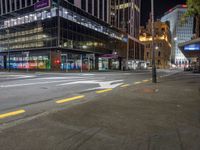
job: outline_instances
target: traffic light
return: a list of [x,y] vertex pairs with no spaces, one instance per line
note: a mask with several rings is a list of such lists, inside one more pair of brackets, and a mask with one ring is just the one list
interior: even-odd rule
[[56,64],[61,64],[61,61],[58,59],[57,59],[53,62]]

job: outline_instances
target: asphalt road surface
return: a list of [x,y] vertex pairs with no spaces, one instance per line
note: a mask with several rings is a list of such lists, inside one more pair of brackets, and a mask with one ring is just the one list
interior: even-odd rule
[[200,95],[200,75],[187,72],[180,72],[173,70],[168,70],[164,71],[158,70],[159,79],[157,84],[152,84],[150,79],[151,77],[151,72],[139,72],[135,73],[127,72],[94,73],[74,74],[52,73],[36,73],[32,74],[18,73],[1,73],[0,96],[1,101],[0,122],[0,149],[3,150],[66,150],[155,150],[200,150],[200,134],[199,113],[200,103],[199,99]]
[[[123,86],[127,86],[130,84],[136,84],[149,81],[150,83],[151,77],[151,71],[141,71],[139,72],[110,72],[88,73],[44,73],[38,72],[34,73],[0,72],[0,114],[3,114],[3,120],[0,120],[0,123],[8,122],[16,119],[15,114],[18,118],[18,112],[16,113],[15,111],[19,111],[20,115],[22,108],[29,110],[28,113],[21,112],[25,115],[23,117],[27,116],[31,116],[43,113],[53,109],[61,109],[56,105],[52,101],[60,100],[68,98],[77,96],[78,95],[82,95],[86,93],[90,93],[91,97],[96,96],[95,91],[108,92],[103,90],[109,90]],[[162,77],[174,74],[178,70],[159,70],[158,73],[158,77]],[[15,115],[11,115],[13,111]]]

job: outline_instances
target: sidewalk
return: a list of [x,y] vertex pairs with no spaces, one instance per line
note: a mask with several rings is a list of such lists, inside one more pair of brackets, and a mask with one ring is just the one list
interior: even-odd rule
[[0,131],[0,149],[3,150],[200,150],[200,76],[190,73],[178,73],[169,77],[161,78],[158,84],[147,83],[128,87],[115,89],[111,92],[103,94],[100,96],[91,98],[89,101],[75,105],[67,109],[52,113]]

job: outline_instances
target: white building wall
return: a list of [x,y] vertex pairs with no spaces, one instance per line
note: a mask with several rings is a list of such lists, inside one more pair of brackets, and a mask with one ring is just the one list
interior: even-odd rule
[[188,61],[182,53],[178,47],[178,44],[181,43],[191,40],[191,38],[193,35],[193,18],[191,17],[185,22],[187,23],[181,24],[180,22],[182,15],[186,12],[186,8],[177,8],[175,9],[161,18],[161,21],[164,22],[169,21],[170,25],[170,29],[172,37],[172,53],[171,57],[172,63],[176,64],[179,66],[184,66],[185,63],[188,62]]

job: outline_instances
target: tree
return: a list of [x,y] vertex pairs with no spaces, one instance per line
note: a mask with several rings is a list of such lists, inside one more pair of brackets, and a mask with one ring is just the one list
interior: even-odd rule
[[193,16],[200,15],[200,0],[187,0],[187,3],[186,1],[188,9],[187,10],[186,15],[189,16]]
[[184,16],[183,19],[184,20],[188,17],[192,16],[195,17],[196,23],[196,36],[199,37],[200,37],[200,0],[187,0],[187,7],[188,7],[187,11]]

